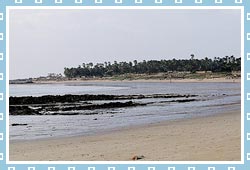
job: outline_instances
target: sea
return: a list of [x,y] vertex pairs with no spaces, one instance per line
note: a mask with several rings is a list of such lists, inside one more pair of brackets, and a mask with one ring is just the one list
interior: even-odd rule
[[[61,115],[37,115],[9,116],[9,137],[10,141],[15,141],[38,140],[42,139],[91,135],[108,132],[125,128],[140,126],[166,121],[206,116],[234,111],[240,111],[241,107],[241,83],[228,82],[224,83],[215,82],[207,83],[202,82],[188,83],[152,82],[122,82],[73,82],[49,84],[11,84],[9,88],[10,96],[41,96],[45,95],[84,94],[128,95],[137,95],[168,94],[197,95],[197,101],[179,103],[177,102],[169,102],[167,98],[134,99],[131,101],[138,102],[142,102],[151,103],[144,106],[129,107],[123,108],[96,109],[97,114]],[[10,126],[15,123],[20,124],[28,124],[25,126]]]

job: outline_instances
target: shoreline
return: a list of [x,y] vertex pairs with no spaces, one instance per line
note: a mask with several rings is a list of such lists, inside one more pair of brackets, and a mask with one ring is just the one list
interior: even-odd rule
[[241,145],[240,132],[240,111],[232,111],[234,112],[223,113],[202,117],[190,118],[178,120],[173,120],[141,126],[130,127],[94,135],[86,136],[66,137],[62,138],[44,139],[37,141],[20,141],[16,142],[10,141],[10,160],[30,160],[43,161],[50,160],[59,161],[63,160],[86,161],[88,160],[93,161],[131,161],[132,156],[143,155],[146,157],[141,161],[191,161],[196,160],[221,161],[231,161],[240,160],[240,143]]
[[34,81],[33,84],[54,84],[73,83],[94,83],[105,82],[109,83],[116,82],[129,82],[152,83],[191,83],[241,83],[241,78],[234,79],[222,78],[215,78],[213,79],[170,79],[172,80],[166,79],[135,79],[131,80],[127,79],[121,80],[103,79],[89,79],[83,80],[79,79],[73,80],[53,81]]

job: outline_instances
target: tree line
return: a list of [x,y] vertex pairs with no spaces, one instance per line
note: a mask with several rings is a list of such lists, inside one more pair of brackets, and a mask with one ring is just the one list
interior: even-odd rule
[[88,77],[99,77],[112,76],[130,73],[137,74],[153,74],[163,72],[175,72],[173,71],[182,72],[187,72],[194,73],[198,71],[226,72],[239,71],[241,70],[241,58],[235,58],[234,56],[216,57],[212,59],[207,58],[201,59],[195,59],[193,53],[190,59],[182,59],[160,60],[152,60],[139,62],[136,60],[128,62],[119,62],[115,61],[112,63],[110,62],[98,63],[94,65],[93,63],[83,63],[77,67],[68,68],[64,68],[64,74],[67,78]]

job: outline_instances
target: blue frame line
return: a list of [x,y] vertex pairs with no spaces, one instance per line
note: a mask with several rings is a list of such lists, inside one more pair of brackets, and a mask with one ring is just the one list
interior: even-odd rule
[[[0,0],[0,170],[245,170],[250,169],[250,93],[250,82],[249,78],[250,68],[250,0]],[[6,131],[7,119],[6,120],[8,98],[6,97],[8,76],[7,71],[6,48],[6,23],[6,12],[8,7],[45,7],[49,6],[64,7],[71,6],[75,7],[80,6],[111,6],[115,7],[150,6],[156,6],[163,7],[167,6],[172,7],[187,7],[191,6],[200,7],[214,6],[223,7],[233,7],[237,6],[243,8],[244,16],[244,41],[244,54],[241,55],[244,60],[244,82],[244,89],[242,90],[244,98],[244,125],[242,129],[244,136],[242,143],[244,146],[242,162],[237,164],[228,162],[224,163],[209,162],[204,164],[198,163],[185,163],[181,164],[163,163],[159,163],[155,162],[151,164],[143,163],[137,164],[125,163],[119,164],[115,162],[87,163],[79,163],[75,164],[70,162],[65,164],[61,164],[57,162],[52,162],[48,164],[36,162],[12,163],[7,160],[8,146],[6,138],[8,135]]]

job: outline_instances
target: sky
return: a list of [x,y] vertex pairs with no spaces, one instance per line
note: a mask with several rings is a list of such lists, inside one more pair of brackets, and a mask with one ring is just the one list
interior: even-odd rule
[[209,58],[231,56],[240,57],[241,41],[241,29],[240,10],[235,9],[211,10],[205,9],[201,10],[173,9],[124,9],[120,10],[108,9],[73,9],[69,10],[61,9],[52,9],[48,10],[44,9],[11,9],[9,16],[10,20],[9,25],[10,79],[27,78],[33,77],[46,76],[50,73],[63,73],[65,67],[76,67],[81,64],[90,62],[97,63],[119,61],[149,60],[174,59],[189,59],[192,53],[199,59],[207,57]]

